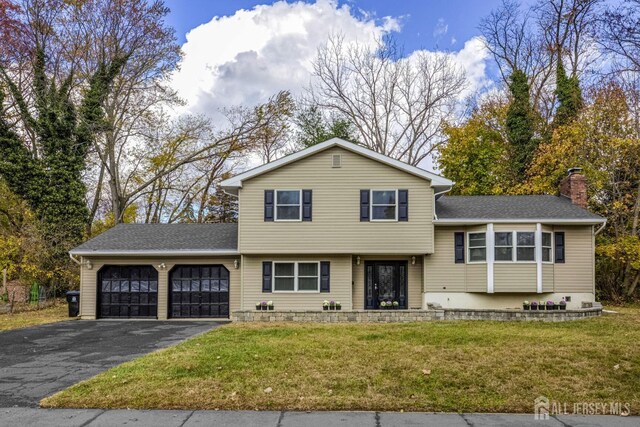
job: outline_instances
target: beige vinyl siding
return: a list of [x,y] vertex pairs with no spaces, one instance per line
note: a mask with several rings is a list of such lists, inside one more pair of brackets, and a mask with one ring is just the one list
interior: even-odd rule
[[361,264],[356,266],[354,258],[353,263],[353,309],[364,309],[364,293],[365,275],[364,271],[365,265],[365,261],[386,261],[407,260],[407,286],[408,308],[422,308],[423,276],[423,267],[422,256],[416,256],[416,262],[413,266],[411,263],[411,257],[390,255],[392,256],[361,256]]
[[[392,167],[338,147],[334,147],[251,179],[245,182],[239,192],[241,214],[239,218],[239,243],[242,254],[290,253],[363,254],[381,254],[388,253],[418,255],[433,252],[433,192],[428,181]],[[264,193],[265,189],[309,189],[313,191],[312,222],[264,222]],[[361,189],[389,190],[394,189],[408,189],[409,222],[360,222],[360,193]],[[331,162],[333,154],[342,155],[342,168],[331,168]]]
[[554,264],[543,263],[542,268],[543,275],[542,288],[543,292],[554,292]]
[[[81,269],[81,282],[80,286],[81,310],[80,314],[82,318],[92,319],[96,317],[97,299],[97,281],[98,273],[103,266],[108,265],[151,265],[158,271],[158,319],[166,319],[168,315],[168,294],[169,290],[168,281],[169,273],[175,265],[201,265],[222,264],[229,270],[230,276],[229,296],[230,300],[230,311],[240,309],[240,270],[234,268],[234,260],[240,257],[219,257],[213,258],[203,257],[96,257],[84,257],[83,261],[90,260],[93,268],[89,270],[84,263]],[[166,268],[161,269],[157,266],[164,263]]]
[[[267,255],[261,256],[243,255],[243,285],[242,308],[246,310],[255,309],[255,303],[263,301],[273,301],[275,310],[322,310],[322,301],[327,300],[340,301],[344,310],[350,310],[352,306],[352,257],[348,255],[326,255]],[[263,261],[330,261],[330,293],[320,292],[313,293],[307,292],[278,292],[262,293],[262,269]]]
[[473,263],[471,264],[467,264],[466,271],[466,292],[487,292],[487,267],[486,263]]
[[555,292],[594,292],[594,249],[593,228],[590,226],[555,226],[554,231],[565,231],[565,264],[559,263],[554,264],[554,274]]
[[466,289],[466,264],[461,263],[455,264],[455,251],[454,232],[465,231],[465,228],[435,227],[434,253],[426,256],[424,266],[425,288],[426,292],[464,292]]
[[494,292],[527,292],[536,291],[537,273],[536,269],[537,267],[536,263],[494,263]]

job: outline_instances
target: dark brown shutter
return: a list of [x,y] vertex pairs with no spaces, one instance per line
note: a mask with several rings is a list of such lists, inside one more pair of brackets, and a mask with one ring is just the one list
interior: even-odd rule
[[326,261],[322,261],[320,264],[320,292],[330,292],[330,262]]
[[370,190],[360,190],[360,221],[363,222],[369,221],[370,203],[369,199],[370,195]]
[[464,242],[465,238],[465,232],[455,232],[454,235],[455,257],[455,263],[465,263],[465,246]]
[[268,293],[272,292],[272,261],[263,261],[263,274],[262,293]]
[[264,190],[264,221],[274,221],[274,190]]
[[302,190],[302,221],[312,221],[312,190]]
[[408,190],[398,190],[398,221],[408,221]]
[[555,263],[565,263],[565,232],[555,232]]

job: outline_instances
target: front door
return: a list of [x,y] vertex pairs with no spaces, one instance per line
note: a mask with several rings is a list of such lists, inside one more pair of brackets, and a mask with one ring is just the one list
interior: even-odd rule
[[365,309],[376,309],[380,308],[382,302],[389,303],[397,302],[397,308],[405,309],[408,307],[407,294],[407,261],[365,261]]

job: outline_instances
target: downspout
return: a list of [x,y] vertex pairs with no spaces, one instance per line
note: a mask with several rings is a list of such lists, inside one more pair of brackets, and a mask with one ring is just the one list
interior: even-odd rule
[[70,259],[75,263],[78,265],[82,265],[82,261],[81,261],[74,257],[72,253],[69,253]]
[[606,218],[604,222],[602,225],[594,234],[594,236],[596,236],[601,232],[602,232],[605,227],[607,223],[607,222]]
[[434,198],[433,213],[434,219],[437,220],[438,219],[436,211],[436,204],[437,196],[450,192],[452,190],[452,186],[447,189],[447,190],[437,193],[434,194]]

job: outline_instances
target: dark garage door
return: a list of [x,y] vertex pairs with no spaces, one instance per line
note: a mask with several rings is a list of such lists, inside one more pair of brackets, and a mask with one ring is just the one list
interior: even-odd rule
[[171,291],[170,296],[170,316],[174,318],[229,318],[229,272],[223,265],[184,265],[175,267],[170,274]]
[[108,266],[103,267],[99,272],[98,317],[102,318],[157,317],[158,283],[158,272],[154,267],[145,265],[125,266]]

